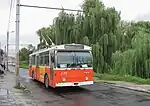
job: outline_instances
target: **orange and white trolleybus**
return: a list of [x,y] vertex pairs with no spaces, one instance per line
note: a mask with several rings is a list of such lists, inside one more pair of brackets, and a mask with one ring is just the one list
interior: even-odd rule
[[71,86],[75,86],[90,85],[94,83],[93,73],[94,75],[94,73],[92,65],[92,60],[93,62],[91,48],[92,47],[80,44],[65,44],[63,45],[55,45],[49,48],[43,49],[35,52],[29,55],[29,76],[33,78],[33,79],[41,82],[44,83],[46,88],[47,88],[50,86],[54,88],[58,87]]

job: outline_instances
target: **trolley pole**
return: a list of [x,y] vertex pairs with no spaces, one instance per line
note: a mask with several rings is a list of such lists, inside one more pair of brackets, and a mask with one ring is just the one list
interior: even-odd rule
[[15,40],[16,44],[16,63],[15,67],[16,77],[16,86],[20,87],[19,76],[19,28],[20,14],[20,0],[17,0],[16,5],[16,42]]

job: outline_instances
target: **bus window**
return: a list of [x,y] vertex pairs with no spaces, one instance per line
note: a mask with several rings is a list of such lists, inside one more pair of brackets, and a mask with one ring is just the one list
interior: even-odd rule
[[70,68],[70,67],[74,68],[79,67],[83,68],[84,66],[84,68],[88,67],[92,67],[92,56],[90,52],[86,51],[58,51],[57,54],[57,67],[60,68],[66,68],[64,67]]
[[44,65],[49,66],[49,52],[46,52],[44,56]]
[[55,62],[54,50],[53,52],[52,50],[50,53],[50,61],[51,59],[50,65],[53,69]]
[[72,52],[66,52],[62,51],[64,52],[57,52],[57,67],[59,68],[63,67],[63,68],[67,67],[66,68],[69,66],[71,66],[69,65],[75,63],[74,60],[74,56]]
[[39,66],[40,62],[40,59],[38,55],[36,57],[36,66]]
[[32,63],[32,56],[29,56],[29,64],[31,67]]
[[45,63],[48,67],[49,63],[49,55],[47,56],[45,56]]
[[41,66],[45,66],[47,64],[45,63],[46,57],[45,59],[46,54],[45,51],[43,54],[42,52],[39,56],[39,65]]
[[92,67],[92,54],[88,52],[75,52],[76,60],[77,65],[81,67]]
[[43,66],[43,57],[40,53],[39,59],[40,57],[40,62],[39,60],[40,64],[38,65]]
[[35,55],[34,55],[30,57],[31,59],[31,65],[35,65]]

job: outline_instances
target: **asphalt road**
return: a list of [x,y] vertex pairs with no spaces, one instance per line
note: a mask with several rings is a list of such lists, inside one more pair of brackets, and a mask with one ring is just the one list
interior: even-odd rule
[[95,83],[95,84],[90,86],[76,87],[69,87],[53,89],[53,88],[46,89],[43,84],[39,83],[41,82],[34,81],[29,77],[28,76],[27,70],[23,69],[20,69],[20,72],[21,82],[25,84],[32,93],[30,94],[32,95],[34,99],[38,100],[40,105],[45,106],[150,106],[150,94],[143,93],[129,90],[115,87],[111,86],[111,85],[99,83]]

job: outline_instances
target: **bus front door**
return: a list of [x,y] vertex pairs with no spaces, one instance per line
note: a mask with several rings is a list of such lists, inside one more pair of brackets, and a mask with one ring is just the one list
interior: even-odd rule
[[36,63],[35,74],[34,72],[35,76],[35,79],[39,81],[39,77],[40,73],[39,74],[40,69],[39,64],[39,56],[37,54],[36,59]]
[[50,67],[50,85],[53,86],[54,84],[54,72],[52,64]]
[[39,77],[40,73],[39,74],[40,70],[40,69],[38,65],[37,64],[35,72],[36,80],[40,81]]

